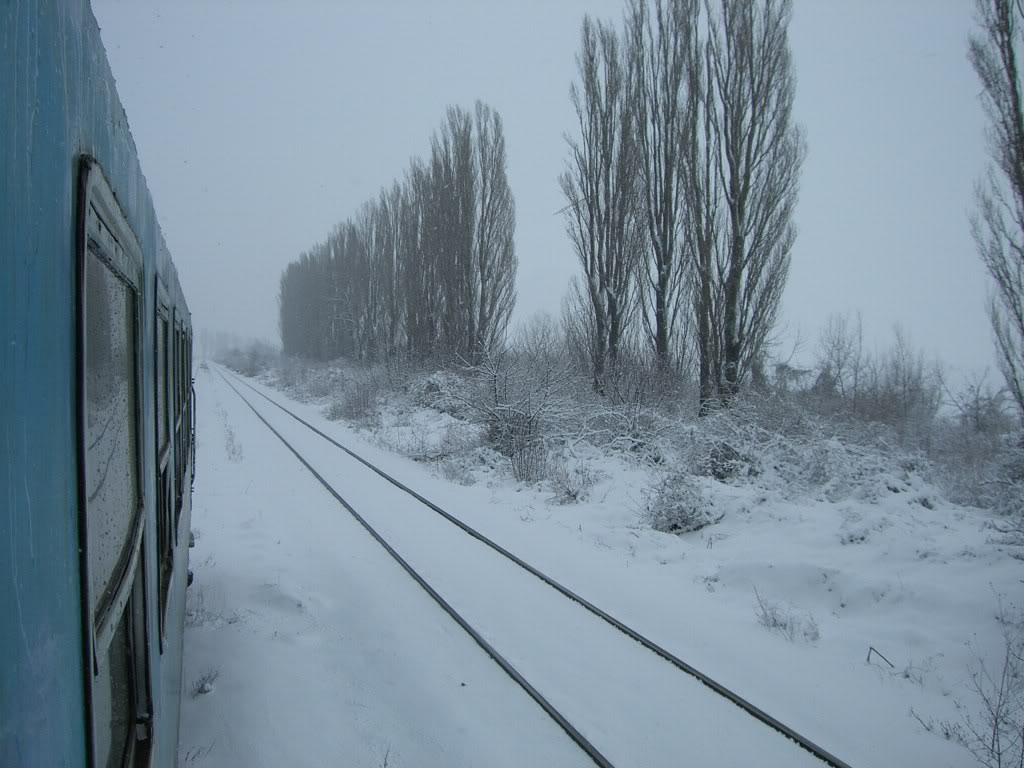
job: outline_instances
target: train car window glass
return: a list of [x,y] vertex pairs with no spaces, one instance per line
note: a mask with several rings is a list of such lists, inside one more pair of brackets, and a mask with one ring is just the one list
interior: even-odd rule
[[190,457],[193,436],[191,426],[191,421],[193,406],[191,394],[192,390],[192,349],[191,336],[186,333],[185,343],[186,347],[185,358],[186,375],[184,384],[185,388],[186,414],[186,445],[185,449],[186,453],[186,463]]
[[96,729],[95,739],[96,767],[112,768],[145,763],[148,744],[149,701],[150,695],[146,671],[146,655],[143,569],[139,568],[135,573],[129,602],[121,608],[105,651],[98,663],[92,686],[94,719],[105,726]]
[[169,466],[163,466],[160,471],[157,484],[158,566],[159,610],[161,637],[161,652],[163,648],[162,641],[163,640],[164,622],[168,599],[173,563],[173,549],[171,511],[171,504],[169,499],[170,489]]
[[178,444],[177,465],[178,493],[176,514],[173,524],[177,525],[181,514],[181,507],[184,496],[185,466],[187,461],[185,454],[188,432],[188,425],[185,419],[185,334],[184,325],[178,325],[178,363],[177,367],[178,381],[178,413],[177,438]]
[[169,297],[164,284],[158,276],[156,283],[156,324],[157,328],[156,349],[157,364],[156,383],[156,418],[158,423],[157,450],[157,506],[156,510],[157,530],[157,555],[160,646],[163,651],[164,620],[167,606],[173,566],[174,542],[171,495],[172,491],[172,455],[171,444],[173,411],[171,378],[173,371],[173,328],[169,306]]
[[177,335],[176,354],[177,352],[176,362],[176,409],[179,419],[182,411],[183,399],[183,390],[182,388],[184,379],[183,374],[183,334],[179,325]]
[[178,340],[177,326],[173,323],[171,333],[171,354],[169,372],[169,384],[171,421],[172,433],[176,424],[177,418],[177,383],[178,379],[177,372],[178,352],[177,348]]
[[119,621],[104,659],[100,662],[99,671],[93,682],[93,699],[98,719],[109,724],[108,728],[98,729],[96,749],[97,758],[96,765],[112,768],[124,765],[129,750],[134,741],[130,738],[135,719],[133,702],[135,685],[133,678],[130,624],[130,611],[124,610]]
[[195,414],[196,408],[193,375],[193,338],[190,334],[187,341],[188,347],[187,357],[188,361],[188,377],[186,397],[188,398],[188,436],[187,459],[191,464],[190,484],[194,482],[195,474]]
[[186,400],[187,369],[186,356],[186,335],[183,327],[179,335],[179,349],[180,353],[179,364],[179,412],[184,415]]
[[167,419],[167,385],[166,381],[167,353],[167,320],[158,314],[157,321],[156,360],[156,402],[157,438],[158,456],[163,450],[168,440]]
[[89,565],[94,621],[98,622],[103,611],[108,609],[128,559],[134,522],[140,509],[137,472],[135,364],[135,294],[91,249],[86,257],[85,290],[86,321],[85,326],[85,483],[89,553]]
[[175,428],[178,429],[180,422],[181,400],[181,339],[180,326],[175,330],[175,374],[174,378],[175,390]]
[[180,325],[175,321],[173,333],[174,360],[172,365],[173,377],[173,396],[174,400],[172,421],[175,458],[174,474],[175,482],[174,509],[173,523],[176,541],[178,533],[178,526],[182,501],[182,477],[183,455],[181,440],[180,387],[180,365],[181,361],[180,330]]

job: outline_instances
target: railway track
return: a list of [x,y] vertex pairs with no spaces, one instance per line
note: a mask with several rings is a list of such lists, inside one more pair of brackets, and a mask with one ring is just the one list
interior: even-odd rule
[[498,665],[516,683],[539,705],[600,768],[614,768],[613,764],[592,744],[500,653],[398,553],[312,465],[234,386],[224,375],[223,371],[217,371],[228,385],[252,411],[263,424],[273,433],[322,485],[385,550],[430,596]]
[[849,764],[694,667],[500,545],[384,471],[235,374],[217,367],[218,374],[257,417],[296,457],[330,493],[404,569],[480,646],[570,737],[598,766],[612,766],[611,762],[549,701],[418,573],[338,492],[233,383],[232,379],[275,407],[306,429],[356,461],[466,534],[538,580],[688,676],[698,681],[715,694],[731,703],[760,723],[780,734],[824,764],[836,768],[850,768]]

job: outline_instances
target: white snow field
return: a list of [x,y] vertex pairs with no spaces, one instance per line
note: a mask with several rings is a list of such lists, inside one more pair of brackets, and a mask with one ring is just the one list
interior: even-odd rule
[[[555,723],[474,643],[335,501],[218,377],[202,369],[197,378],[197,460],[203,468],[196,478],[193,563],[195,578],[189,594],[179,760],[183,765],[234,766],[330,766],[593,765]],[[217,674],[207,693],[194,689],[210,672]]]
[[[988,541],[984,514],[939,502],[930,511],[901,493],[877,502],[794,502],[755,488],[708,483],[723,520],[703,533],[675,537],[643,529],[636,521],[644,472],[609,459],[593,459],[602,478],[587,503],[561,506],[542,488],[523,488],[497,473],[480,470],[473,486],[454,485],[423,465],[373,446],[366,434],[320,416],[321,402],[300,403],[249,379],[256,387],[453,514],[854,766],[970,766],[973,758],[959,745],[923,728],[909,710],[927,721],[959,720],[954,701],[971,706],[967,672],[976,652],[998,653],[997,594],[1010,604],[1020,589],[1021,563]],[[186,765],[552,766],[592,764],[563,731],[413,582],[326,491],[210,367],[198,371],[195,584],[191,587],[180,756]],[[631,766],[822,765],[808,753],[511,564],[239,384],[235,386],[400,553],[617,767]],[[754,588],[794,621],[793,641],[766,630],[756,620]],[[219,673],[206,694],[200,680],[209,670]],[[871,645],[895,665],[866,656]]]

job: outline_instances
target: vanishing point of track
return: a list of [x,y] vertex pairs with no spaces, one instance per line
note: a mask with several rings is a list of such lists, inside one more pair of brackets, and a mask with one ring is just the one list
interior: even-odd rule
[[[328,435],[241,378],[229,372],[232,378],[338,449],[342,451],[473,538],[490,548],[627,636],[681,671],[691,676],[753,717],[786,737],[832,768],[852,768],[847,763],[720,683],[716,681],[501,546]],[[611,768],[612,764],[442,597],[369,524],[260,413],[252,404],[228,379],[219,367],[217,371],[229,386],[271,432],[279,439],[331,494],[405,570],[473,639],[573,740],[597,765]]]

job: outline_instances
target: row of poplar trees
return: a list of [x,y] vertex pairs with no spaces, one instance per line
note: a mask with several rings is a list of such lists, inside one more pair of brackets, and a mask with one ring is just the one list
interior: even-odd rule
[[494,109],[478,101],[472,112],[451,106],[440,129],[433,136],[428,160],[414,159],[404,177],[364,206],[355,218],[344,222],[285,269],[280,282],[279,323],[284,353],[323,360],[344,356],[365,361],[402,356],[420,359],[439,355],[474,361],[487,354],[504,336],[515,301],[516,255],[514,247],[515,205],[506,174],[506,150],[501,118]]
[[606,374],[631,342],[644,343],[660,367],[678,367],[683,359],[696,361],[702,407],[730,401],[744,380],[755,374],[777,319],[795,237],[793,218],[805,143],[792,117],[795,83],[788,37],[791,0],[630,0],[622,27],[585,18],[577,60],[579,78],[570,91],[578,119],[561,185],[567,201],[565,212],[567,229],[582,269],[570,292],[566,312],[587,337],[595,390],[603,391]]

